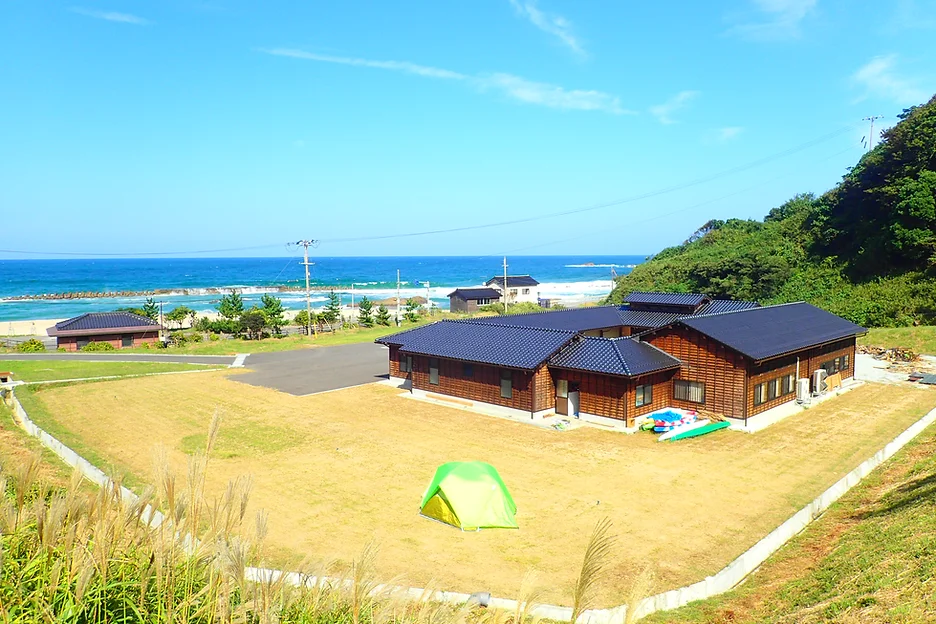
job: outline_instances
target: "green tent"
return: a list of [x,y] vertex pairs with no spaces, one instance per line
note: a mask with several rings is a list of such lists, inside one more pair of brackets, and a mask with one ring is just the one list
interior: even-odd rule
[[424,495],[420,507],[423,516],[466,530],[479,530],[483,528],[518,528],[515,518],[516,506],[504,483],[494,467],[484,462],[450,462],[440,466]]

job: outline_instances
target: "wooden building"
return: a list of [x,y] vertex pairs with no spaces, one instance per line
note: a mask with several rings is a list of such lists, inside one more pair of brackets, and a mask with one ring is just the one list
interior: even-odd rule
[[496,289],[484,287],[486,288],[459,288],[449,294],[450,304],[450,311],[458,313],[470,313],[477,312],[481,306],[488,305],[499,302],[501,298],[501,293]]
[[57,348],[69,351],[78,351],[91,342],[105,342],[110,344],[116,349],[127,348],[157,341],[163,328],[152,319],[128,312],[107,312],[103,313],[88,313],[60,322],[47,330],[48,335],[56,338]]
[[821,368],[845,378],[853,377],[856,337],[866,330],[841,318],[805,303],[760,307],[756,303],[713,300],[703,296],[640,292],[633,304],[458,321],[443,321],[378,339],[390,348],[390,375],[415,392],[433,393],[527,413],[534,418],[549,412],[633,426],[637,417],[666,408],[701,409],[744,420],[795,399],[796,382]]

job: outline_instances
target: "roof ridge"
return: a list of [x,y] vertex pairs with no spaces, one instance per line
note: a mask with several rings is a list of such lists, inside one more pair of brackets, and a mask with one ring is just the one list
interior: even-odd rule
[[762,310],[794,305],[805,304],[812,305],[804,301],[794,301],[768,305],[759,305],[748,308],[703,314],[685,315],[677,319],[679,321],[689,318],[689,319],[700,318],[707,318],[717,316],[723,316],[732,314],[749,312],[757,310]]
[[[474,318],[466,319],[442,319],[442,322],[447,322],[464,323],[482,326],[533,330],[554,332],[566,334],[576,334],[581,333],[576,330],[571,330],[555,328],[541,327],[534,327],[504,323],[478,323]],[[492,318],[490,317],[482,317],[485,318]]]

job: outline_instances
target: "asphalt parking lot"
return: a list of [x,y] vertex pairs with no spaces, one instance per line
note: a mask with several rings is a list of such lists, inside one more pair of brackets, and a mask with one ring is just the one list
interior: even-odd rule
[[245,366],[250,371],[230,377],[235,381],[274,389],[294,395],[301,396],[374,382],[388,377],[388,351],[385,347],[371,343],[354,344],[271,353],[252,354],[246,359]]

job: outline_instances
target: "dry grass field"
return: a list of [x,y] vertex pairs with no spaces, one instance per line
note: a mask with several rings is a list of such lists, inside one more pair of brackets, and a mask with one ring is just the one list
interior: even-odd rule
[[[380,544],[379,571],[386,578],[401,576],[407,583],[461,591],[489,590],[503,597],[515,596],[527,569],[536,568],[546,600],[567,604],[591,529],[603,516],[612,519],[616,536],[615,563],[601,599],[607,606],[621,602],[638,570],[652,562],[656,591],[694,581],[719,569],[936,404],[936,391],[869,384],[753,435],[727,431],[674,444],[660,444],[650,434],[626,435],[588,428],[559,432],[403,398],[398,390],[373,384],[311,397],[297,397],[235,382],[236,375],[220,372],[164,378],[144,378],[44,389],[36,395],[44,407],[33,417],[144,480],[152,473],[154,449],[161,445],[180,474],[184,474],[186,453],[202,444],[213,413],[217,410],[224,419],[209,469],[209,488],[219,492],[229,479],[248,474],[253,476],[252,504],[269,511],[268,563],[293,566],[303,558],[347,563],[373,538]],[[418,516],[418,502],[437,465],[451,460],[485,460],[496,466],[517,501],[520,531],[495,530],[466,534]]]

